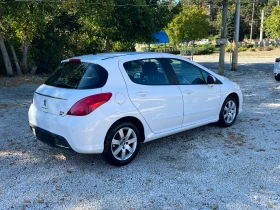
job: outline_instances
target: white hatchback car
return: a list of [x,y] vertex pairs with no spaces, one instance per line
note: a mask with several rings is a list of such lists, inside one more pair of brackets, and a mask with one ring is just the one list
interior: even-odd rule
[[276,82],[277,81],[280,81],[280,57],[279,57],[275,59],[274,68],[273,72],[275,77]]
[[238,85],[194,62],[179,56],[163,53],[143,53],[132,52],[128,53],[109,53],[81,56],[64,60],[59,67],[49,79],[35,91],[33,101],[28,112],[30,125],[34,133],[39,140],[52,146],[70,148],[79,153],[103,153],[104,157],[113,165],[124,165],[130,162],[137,154],[141,143],[149,141],[210,123],[217,122],[223,126],[229,126],[234,123],[238,113],[242,111],[243,98],[242,93]]

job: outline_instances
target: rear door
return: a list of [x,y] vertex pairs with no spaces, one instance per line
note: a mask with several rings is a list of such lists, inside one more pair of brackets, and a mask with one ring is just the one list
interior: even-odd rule
[[159,133],[175,129],[180,128],[183,120],[183,101],[181,92],[177,85],[174,86],[163,69],[159,58],[152,57],[150,58],[131,60],[126,60],[124,59],[119,62],[119,66],[125,79],[130,100],[142,115],[154,133]]

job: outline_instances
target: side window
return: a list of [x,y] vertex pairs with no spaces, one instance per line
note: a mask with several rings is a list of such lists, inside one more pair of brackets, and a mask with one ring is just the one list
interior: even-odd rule
[[181,85],[195,85],[206,84],[205,79],[203,78],[207,78],[206,74],[204,76],[204,73],[206,73],[208,72],[204,72],[203,75],[202,74],[202,70],[194,65],[191,64],[185,61],[174,59],[170,59],[170,63]]
[[167,85],[170,83],[169,82],[161,64],[157,59],[145,59],[141,60],[136,60],[127,62],[123,64],[124,68],[126,71],[132,82],[139,84],[148,85]]
[[203,76],[205,80],[206,82],[207,80],[207,78],[210,74],[207,72],[203,70],[201,70]]

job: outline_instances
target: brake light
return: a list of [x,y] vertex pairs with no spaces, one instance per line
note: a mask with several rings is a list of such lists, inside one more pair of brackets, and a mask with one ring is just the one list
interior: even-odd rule
[[276,58],[275,62],[280,62],[280,58]]
[[112,96],[112,93],[108,92],[109,93],[103,93],[90,96],[84,98],[75,103],[68,112],[67,115],[80,116],[84,116],[89,114],[103,104],[109,101]]
[[69,59],[69,62],[74,63],[80,63],[82,61],[79,59]]

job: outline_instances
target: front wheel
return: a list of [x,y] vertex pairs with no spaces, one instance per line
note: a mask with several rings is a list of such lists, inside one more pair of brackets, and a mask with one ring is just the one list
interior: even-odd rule
[[127,164],[133,160],[137,154],[139,150],[140,146],[140,135],[139,131],[135,125],[129,122],[124,122],[116,125],[111,128],[108,133],[105,140],[104,147],[103,155],[106,160],[110,163],[117,166],[122,166]]
[[276,75],[278,76],[275,76],[275,80],[278,81],[280,81],[280,75]]
[[221,109],[219,117],[219,124],[224,127],[227,127],[232,125],[235,121],[237,116],[238,110],[238,108],[236,98],[235,98],[232,96],[228,96],[224,102]]

